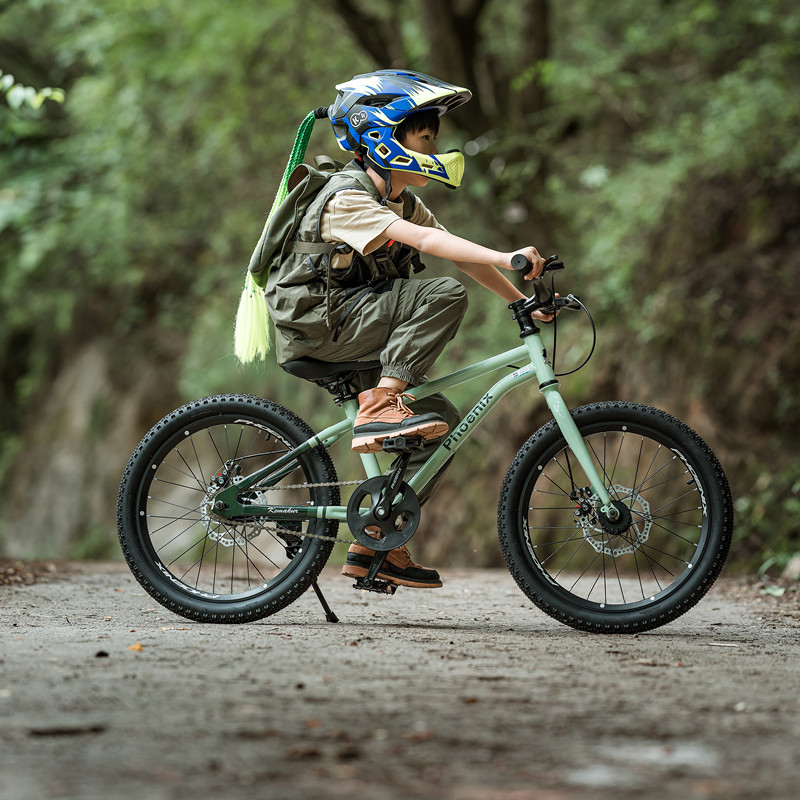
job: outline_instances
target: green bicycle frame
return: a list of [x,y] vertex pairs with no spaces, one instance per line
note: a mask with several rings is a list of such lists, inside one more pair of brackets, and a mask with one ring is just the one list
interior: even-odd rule
[[[525,364],[499,380],[486,392],[407,483],[417,493],[435,476],[445,463],[470,436],[479,423],[510,390],[536,379],[552,414],[568,445],[590,481],[592,488],[602,505],[602,511],[612,517],[616,517],[616,510],[574,421],[558,389],[559,384],[549,361],[540,335],[536,332],[526,336],[520,346],[418,386],[406,392],[417,400],[442,392],[500,369],[512,367],[520,360]],[[243,504],[239,498],[251,488],[256,492],[264,491],[296,469],[297,458],[319,446],[328,448],[351,433],[358,408],[356,399],[344,403],[345,419],[327,428],[293,449],[271,464],[218,493],[215,498],[215,513],[222,517],[265,516],[273,520],[329,519],[347,521],[347,506],[294,506],[260,505],[250,502]],[[367,478],[377,477],[383,474],[375,453],[360,454]]]

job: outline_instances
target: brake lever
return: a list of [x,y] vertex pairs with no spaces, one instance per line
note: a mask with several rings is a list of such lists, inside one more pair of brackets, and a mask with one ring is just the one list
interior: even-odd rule
[[554,304],[557,309],[580,310],[582,307],[577,296],[570,294],[565,297],[559,297],[554,300]]
[[550,271],[557,271],[561,270],[565,268],[564,262],[560,260],[557,254],[554,254],[547,258],[544,263],[543,273]]

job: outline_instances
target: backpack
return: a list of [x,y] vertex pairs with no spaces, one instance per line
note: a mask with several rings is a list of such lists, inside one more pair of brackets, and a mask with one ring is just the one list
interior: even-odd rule
[[[254,354],[247,358],[239,357],[245,363],[256,355],[263,357],[270,346],[267,316],[271,318],[277,332],[278,357],[281,362],[305,355],[314,350],[329,331],[334,330],[333,341],[337,340],[347,319],[371,294],[389,290],[395,277],[407,277],[412,267],[415,274],[424,268],[417,251],[398,242],[390,243],[367,255],[355,258],[351,267],[334,277],[331,272],[331,254],[336,250],[353,252],[347,244],[322,241],[320,237],[321,214],[328,200],[340,190],[360,190],[379,200],[376,186],[356,161],[344,167],[327,157],[317,157],[315,167],[301,163],[287,176],[284,196],[270,213],[248,267],[248,278],[237,315],[236,354]],[[416,205],[415,195],[407,191],[403,196],[403,217],[409,219]],[[334,301],[339,309],[333,317]]]
[[[279,267],[288,253],[304,215],[317,196],[325,187],[333,175],[343,169],[343,165],[326,156],[315,157],[316,167],[301,163],[292,171],[287,184],[288,194],[264,225],[263,231],[251,257],[248,269],[257,286],[265,289],[270,273]],[[336,247],[332,243],[318,243],[303,252],[318,254],[329,254]],[[355,182],[351,188],[360,189],[365,188]]]

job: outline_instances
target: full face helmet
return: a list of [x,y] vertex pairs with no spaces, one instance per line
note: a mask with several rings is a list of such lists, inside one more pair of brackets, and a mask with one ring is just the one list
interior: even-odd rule
[[458,150],[436,155],[428,155],[405,148],[394,136],[397,126],[412,114],[435,108],[440,116],[467,102],[472,96],[470,91],[421,73],[401,70],[382,70],[356,76],[350,81],[337,85],[338,96],[327,112],[341,149],[352,151],[361,156],[386,180],[391,170],[421,174],[454,188],[460,185],[464,170],[464,157]]

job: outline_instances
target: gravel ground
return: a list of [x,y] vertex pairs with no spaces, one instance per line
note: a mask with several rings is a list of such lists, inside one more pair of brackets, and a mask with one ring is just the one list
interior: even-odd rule
[[800,779],[799,593],[790,586],[781,598],[762,593],[754,581],[723,578],[698,607],[663,629],[635,636],[581,634],[555,623],[529,603],[504,571],[445,571],[443,590],[400,590],[392,597],[357,592],[332,570],[320,582],[342,623],[329,624],[311,592],[276,616],[244,626],[210,626],[189,622],[156,606],[119,562],[7,567],[24,578],[0,584],[0,796],[5,800],[160,798],[455,798],[467,800],[678,798],[797,798]]

